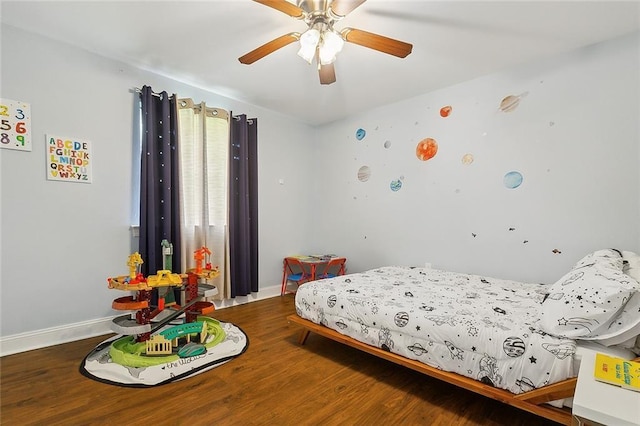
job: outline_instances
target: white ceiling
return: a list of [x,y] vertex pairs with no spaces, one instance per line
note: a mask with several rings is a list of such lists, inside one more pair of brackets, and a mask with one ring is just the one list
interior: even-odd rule
[[1,1],[0,5],[1,22],[37,33],[251,104],[278,111],[310,124],[322,124],[381,105],[404,99],[484,75],[636,31],[640,28],[640,2],[636,1],[442,1],[419,0],[409,1],[369,0],[337,24],[338,30],[347,26],[377,33],[414,44],[413,52],[404,60],[356,45],[347,43],[335,63],[337,82],[328,86],[320,86],[316,69],[298,57],[296,42],[250,65],[239,64],[238,57],[279,36],[293,31],[304,32],[305,24],[274,9],[249,0],[167,1]]

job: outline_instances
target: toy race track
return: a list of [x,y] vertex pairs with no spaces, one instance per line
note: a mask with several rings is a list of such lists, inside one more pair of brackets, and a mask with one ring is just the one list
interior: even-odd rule
[[[131,313],[115,317],[112,321],[112,330],[117,333],[126,336],[115,341],[112,345],[111,354],[113,361],[129,367],[158,365],[180,356],[195,356],[200,354],[221,336],[224,340],[224,333],[217,329],[212,319],[200,321],[195,320],[215,311],[215,306],[209,300],[218,293],[217,286],[207,283],[219,275],[218,267],[213,268],[209,262],[202,266],[206,256],[211,255],[209,249],[203,247],[195,251],[194,256],[196,267],[188,270],[186,274],[176,274],[170,270],[172,250],[172,244],[163,239],[164,269],[158,270],[155,275],[143,276],[139,269],[143,261],[139,253],[131,254],[128,259],[129,274],[107,279],[109,288],[131,292],[135,294],[113,299],[112,309]],[[166,329],[166,325],[185,314],[185,323]],[[154,307],[151,303],[153,293],[158,301]],[[199,343],[190,342],[193,336]],[[174,300],[179,291],[179,302]]]

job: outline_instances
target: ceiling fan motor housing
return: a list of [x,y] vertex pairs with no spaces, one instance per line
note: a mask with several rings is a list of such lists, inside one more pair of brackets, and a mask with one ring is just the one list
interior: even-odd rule
[[310,14],[316,11],[327,11],[328,7],[329,0],[297,0],[297,6],[303,10],[308,14]]

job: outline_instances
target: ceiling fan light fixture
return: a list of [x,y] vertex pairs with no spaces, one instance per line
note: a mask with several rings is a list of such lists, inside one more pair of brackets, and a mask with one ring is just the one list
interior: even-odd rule
[[344,43],[351,43],[380,52],[398,57],[403,59],[412,52],[413,45],[405,42],[355,28],[344,28],[339,32],[334,29],[334,25],[368,0],[252,0],[258,3],[268,6],[303,22],[307,25],[307,30],[302,33],[292,32],[276,38],[238,58],[241,64],[250,64],[296,41],[300,43],[298,55],[310,64],[316,61],[321,84],[326,85],[336,82],[335,69],[333,63],[343,47]]
[[322,65],[327,65],[334,62],[337,54],[341,51],[344,45],[344,40],[341,35],[336,32],[332,30],[327,30],[322,33],[322,40],[319,49],[319,60]]
[[300,48],[297,54],[310,64],[311,64],[315,56],[317,47],[320,40],[320,32],[314,28],[310,28],[301,35],[299,40],[300,44]]

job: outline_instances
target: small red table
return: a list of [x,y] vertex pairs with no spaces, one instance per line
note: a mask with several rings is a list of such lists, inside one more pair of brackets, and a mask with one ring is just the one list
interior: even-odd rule
[[302,255],[300,256],[293,256],[285,257],[283,261],[283,269],[282,290],[286,289],[287,272],[289,260],[296,260],[301,263],[303,268],[305,268],[305,273],[308,268],[310,278],[306,281],[312,281],[316,279],[317,269],[319,265],[325,265],[335,259],[345,259],[336,275],[344,275],[345,269],[346,258],[342,258],[334,255]]

